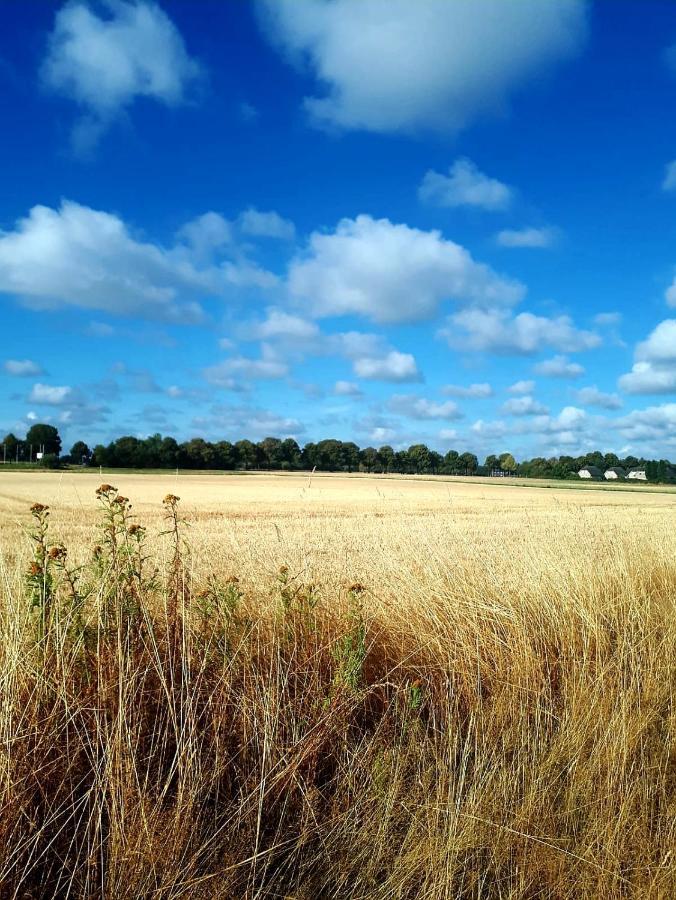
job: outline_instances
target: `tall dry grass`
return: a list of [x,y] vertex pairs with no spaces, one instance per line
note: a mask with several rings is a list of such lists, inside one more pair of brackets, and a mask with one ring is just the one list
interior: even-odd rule
[[208,555],[188,546],[180,505],[173,495],[165,497],[159,545],[151,540],[124,497],[109,488],[100,491],[97,543],[89,553],[61,546],[49,526],[49,509],[33,507],[29,554],[17,552],[3,562],[0,613],[0,891],[7,897],[216,898],[489,898],[672,897],[676,891],[676,772],[674,696],[676,665],[676,556],[672,534],[635,521],[609,532],[562,512],[534,522],[526,513],[517,531],[494,526],[483,544],[462,543],[461,529],[440,553],[411,520],[397,539],[408,548],[407,562],[372,545],[374,568],[358,583],[293,559],[267,576],[222,571],[213,545]]

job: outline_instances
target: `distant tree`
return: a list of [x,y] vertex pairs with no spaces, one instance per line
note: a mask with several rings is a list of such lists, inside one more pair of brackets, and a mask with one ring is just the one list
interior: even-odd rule
[[233,444],[228,441],[220,441],[214,444],[215,459],[214,464],[216,468],[226,470],[234,470],[237,466],[237,453]]
[[57,456],[60,454],[62,445],[60,436],[56,427],[42,423],[38,423],[30,427],[27,433],[25,443],[33,446],[33,455],[37,452],[43,452],[46,454],[53,454]]
[[281,464],[283,469],[296,470],[302,468],[301,450],[296,440],[292,438],[286,438],[281,443]]
[[44,453],[44,454],[40,461],[40,465],[45,468],[50,469],[58,469],[61,464],[58,456],[54,453]]
[[342,464],[348,472],[358,471],[360,460],[360,450],[356,443],[352,442],[343,442],[341,455],[342,457]]
[[441,454],[433,450],[429,450],[430,468],[433,474],[439,474],[443,468],[444,458]]
[[395,455],[393,448],[388,445],[382,445],[378,451],[378,459],[384,473],[386,473],[390,471],[394,463]]
[[9,462],[16,460],[20,443],[18,439],[12,432],[6,435],[3,441],[4,449],[2,451],[3,455],[3,459],[5,459]]
[[235,445],[237,452],[240,465],[246,470],[252,469],[256,467],[258,463],[258,455],[255,445],[247,439],[238,441]]
[[492,470],[499,468],[500,464],[498,456],[492,454],[487,456],[485,460],[485,465],[487,469]]
[[108,448],[101,444],[97,444],[93,449],[91,461],[93,465],[100,466],[110,466]]
[[262,468],[269,469],[281,469],[283,458],[282,447],[282,442],[279,438],[271,437],[266,437],[256,445],[259,462]]
[[89,463],[91,455],[90,449],[86,443],[82,441],[76,441],[71,448],[70,453],[71,460],[74,464],[85,465]]
[[507,472],[515,472],[517,468],[517,464],[516,461],[511,453],[503,453],[499,458],[499,463],[501,469]]
[[460,470],[461,466],[459,453],[454,450],[450,450],[445,454],[444,461],[444,469],[449,474],[457,474]]
[[360,462],[366,472],[371,473],[378,464],[379,463],[378,452],[374,447],[367,447],[360,451]]
[[407,452],[409,461],[415,473],[418,474],[429,471],[431,463],[430,452],[427,446],[423,444],[414,444],[409,447]]
[[461,455],[459,459],[464,468],[464,472],[470,475],[475,473],[478,467],[478,460],[476,456],[470,452],[466,452]]

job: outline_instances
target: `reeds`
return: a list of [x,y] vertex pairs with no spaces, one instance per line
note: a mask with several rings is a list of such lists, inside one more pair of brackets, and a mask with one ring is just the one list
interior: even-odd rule
[[[244,572],[226,578],[192,564],[178,497],[165,496],[164,554],[150,549],[146,531],[115,487],[101,485],[99,537],[88,559],[71,566],[67,548],[51,539],[46,506],[33,506],[32,558],[21,560],[22,578],[5,573],[0,618],[0,893],[6,897],[215,898],[560,898],[671,897],[676,889],[676,756],[675,743],[676,555],[648,546],[638,562],[629,545],[601,564],[580,566],[562,539],[558,556],[530,566],[531,579],[469,559],[450,567],[432,591],[425,579],[402,579],[402,589],[379,592],[363,583],[325,584],[286,566],[251,589]],[[418,548],[416,564],[425,567],[425,548]]]

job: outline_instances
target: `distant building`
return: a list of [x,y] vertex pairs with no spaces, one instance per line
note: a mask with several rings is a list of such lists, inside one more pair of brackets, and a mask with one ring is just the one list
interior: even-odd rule
[[629,471],[627,477],[628,479],[646,481],[646,473],[645,468],[634,468]]
[[612,467],[605,471],[604,475],[605,479],[610,480],[624,480],[627,476],[626,472],[623,468],[618,466],[619,467]]
[[597,467],[592,465],[588,465],[580,469],[578,473],[579,477],[583,479],[601,480],[603,476],[601,469]]

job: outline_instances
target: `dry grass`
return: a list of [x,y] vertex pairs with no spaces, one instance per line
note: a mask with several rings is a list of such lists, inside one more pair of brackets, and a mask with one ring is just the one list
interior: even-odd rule
[[[2,602],[0,606],[0,892],[9,897],[579,898],[672,897],[676,891],[676,774],[674,692],[676,665],[676,514],[670,494],[551,490],[429,481],[292,477],[126,476],[110,480],[134,502],[138,518],[122,523],[119,503],[115,531],[102,531],[93,475],[0,475]],[[49,541],[68,546],[48,563],[27,533],[33,499],[51,505]],[[160,502],[169,491],[181,495],[179,544],[170,532],[172,505]],[[67,573],[84,565],[73,585]]]

